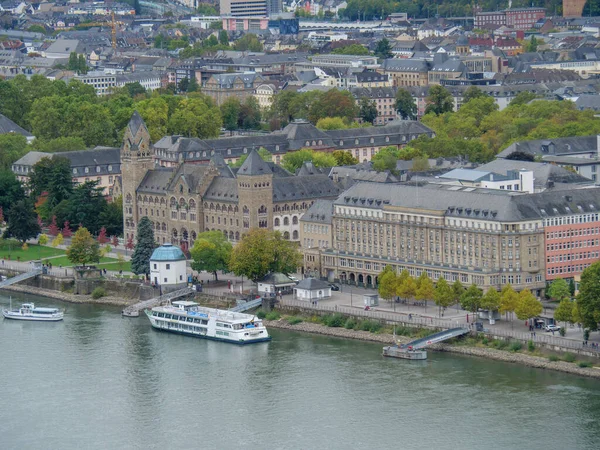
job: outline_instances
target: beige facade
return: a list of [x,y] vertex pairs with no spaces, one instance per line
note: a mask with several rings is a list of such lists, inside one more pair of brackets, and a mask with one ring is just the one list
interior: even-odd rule
[[202,92],[212,98],[219,107],[228,97],[236,97],[242,102],[248,97],[253,95],[258,87],[262,84],[264,80],[262,76],[253,73],[243,74],[221,74],[211,76],[202,88]]

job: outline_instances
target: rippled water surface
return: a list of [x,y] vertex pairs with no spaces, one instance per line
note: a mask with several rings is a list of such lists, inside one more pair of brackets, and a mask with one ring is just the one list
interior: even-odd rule
[[[242,347],[153,331],[146,318],[122,319],[117,308],[65,304],[68,313],[63,323],[30,323],[4,320],[0,325],[0,372],[3,386],[0,398],[0,449],[193,449],[350,449],[354,448],[397,449],[595,449],[600,448],[600,385],[598,381],[479,359],[432,353],[426,363],[381,358],[381,345],[272,330],[273,342]],[[59,305],[55,301],[13,294],[13,305],[32,299],[41,305]],[[1,293],[0,304],[8,306],[8,294]]]

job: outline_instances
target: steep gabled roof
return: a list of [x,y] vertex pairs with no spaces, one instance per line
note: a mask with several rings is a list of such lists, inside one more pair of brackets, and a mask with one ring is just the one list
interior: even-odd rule
[[11,120],[4,115],[0,114],[0,134],[4,134],[13,133],[20,134],[26,137],[32,137],[33,135],[29,132],[21,127]]
[[271,168],[269,166],[262,158],[255,149],[253,149],[237,172],[237,175],[246,175],[251,176],[268,174],[272,174]]
[[137,111],[138,110],[135,110],[129,122],[128,127],[130,129],[132,136],[135,136],[138,131],[142,125],[145,129],[146,127],[145,122]]

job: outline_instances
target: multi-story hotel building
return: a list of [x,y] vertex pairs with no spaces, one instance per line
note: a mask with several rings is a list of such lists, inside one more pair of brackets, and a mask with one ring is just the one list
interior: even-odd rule
[[[376,286],[378,274],[389,264],[398,272],[406,269],[415,277],[425,271],[434,281],[442,277],[451,282],[459,280],[464,284],[475,284],[485,289],[492,287],[499,288],[508,282],[517,289],[528,288],[540,296],[547,280],[557,276],[574,277],[599,257],[599,234],[600,188],[578,189],[531,194],[466,187],[431,184],[422,186],[373,183],[358,183],[344,192],[333,202],[331,224],[331,247],[320,250],[319,261],[314,260],[315,247],[310,248],[311,261],[305,259],[305,270],[319,272],[322,277],[363,286]],[[311,222],[302,217],[301,230]],[[310,208],[305,214],[309,217],[315,214]]]

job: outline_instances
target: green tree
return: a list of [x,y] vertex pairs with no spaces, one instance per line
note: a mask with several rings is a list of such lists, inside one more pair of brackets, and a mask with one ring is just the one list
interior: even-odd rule
[[304,162],[312,162],[315,167],[334,167],[337,163],[335,157],[330,153],[315,151],[308,149],[299,149],[301,150],[286,153],[282,159],[281,163],[282,167],[292,173],[301,167]]
[[489,318],[491,324],[492,322],[494,313],[499,310],[501,302],[501,297],[499,292],[494,288],[490,287],[487,292],[483,295],[481,305],[482,309],[488,310]]
[[396,274],[390,266],[386,266],[383,271],[379,274],[378,279],[378,292],[380,297],[387,300],[391,303],[394,297],[396,296],[397,278]]
[[517,94],[510,102],[510,106],[515,106],[524,105],[528,103],[532,100],[537,98],[539,97],[535,94],[529,91],[522,91]]
[[[57,216],[58,223],[63,223],[68,220],[71,224],[80,224],[92,233],[97,234],[102,226],[99,219],[106,206],[106,200],[104,196],[102,188],[97,187],[98,182],[85,182],[76,186],[68,200],[61,202],[52,210],[53,214]],[[61,214],[61,210],[66,213],[66,217]]]
[[375,120],[378,114],[376,105],[375,101],[370,99],[366,97],[362,97],[359,101],[359,116],[364,122],[372,124]]
[[71,244],[66,250],[67,257],[73,264],[85,266],[87,264],[100,262],[100,255],[99,244],[85,227],[80,227],[72,238]]
[[380,149],[371,159],[373,167],[373,169],[379,172],[385,171],[387,170],[392,171],[396,170],[396,164],[398,160],[397,156],[398,152],[397,148],[392,146],[388,146]]
[[548,294],[551,299],[555,301],[561,301],[564,299],[568,299],[571,295],[570,291],[569,286],[566,280],[561,278],[557,278],[553,280],[548,289]]
[[125,86],[124,86],[130,98],[133,98],[139,95],[143,95],[146,94],[146,89],[138,82],[133,82],[131,83],[126,83]]
[[138,275],[143,274],[148,278],[150,271],[150,259],[155,247],[155,242],[153,229],[153,225],[146,215],[139,222],[137,228],[137,239],[134,251],[131,260],[131,268],[132,272]]
[[245,129],[258,129],[260,126],[261,118],[261,114],[260,107],[257,100],[254,96],[249,96],[241,105],[238,122],[240,128]]
[[241,105],[240,100],[236,97],[231,96],[226,99],[222,104],[220,108],[223,122],[223,125],[227,130],[232,131],[238,129],[238,122],[240,114],[241,109]]
[[571,297],[574,297],[575,295],[576,288],[574,278],[570,278],[569,283],[569,292]]
[[349,151],[337,150],[333,152],[333,156],[336,160],[336,165],[340,166],[353,165],[358,164],[359,160],[352,155]]
[[222,120],[220,110],[204,97],[183,98],[176,107],[168,122],[168,128],[171,133],[184,135],[189,137],[210,138],[218,137],[222,126]]
[[98,217],[99,226],[105,228],[109,236],[119,236],[123,234],[123,216],[122,197],[120,196],[111,202],[106,202]]
[[219,37],[218,39],[220,44],[223,45],[227,46],[229,45],[229,41],[227,31],[223,30],[222,30],[220,31],[219,32]]
[[434,298],[435,293],[435,289],[432,281],[427,274],[426,271],[423,271],[417,280],[416,285],[417,283],[416,298],[417,300],[424,301],[427,307],[427,301]]
[[332,130],[345,129],[349,128],[345,121],[340,117],[327,117],[317,120],[316,127],[321,130]]
[[240,51],[244,51],[261,52],[263,51],[263,47],[262,43],[258,40],[257,36],[251,33],[245,33],[241,38],[236,41],[233,46],[235,50]]
[[565,332],[567,328],[567,322],[574,323],[573,316],[574,302],[567,298],[563,298],[560,302],[558,306],[554,312],[554,320],[561,321],[565,323]]
[[408,300],[415,297],[417,290],[417,286],[415,280],[408,272],[409,271],[403,270],[398,278],[397,294],[403,299]]
[[377,42],[376,47],[374,52],[376,57],[383,59],[393,58],[392,47],[389,41],[385,38],[384,38]]
[[473,283],[467,290],[465,290],[461,296],[460,302],[463,309],[470,311],[473,315],[473,321],[476,321],[477,317],[476,316],[477,312],[481,305],[483,295],[481,290]]
[[457,304],[456,305],[460,304],[460,300],[465,290],[464,287],[458,278],[452,285],[453,299],[453,304]]
[[192,269],[199,272],[204,270],[213,273],[216,281],[218,278],[217,271],[227,271],[232,249],[232,245],[227,240],[221,231],[207,231],[198,235],[190,252],[193,260],[191,264]]
[[32,203],[26,199],[18,201],[12,205],[8,214],[7,228],[4,233],[4,238],[13,237],[24,243],[28,239],[36,237],[41,231],[40,226],[37,220],[37,215],[34,210]]
[[405,89],[399,88],[396,94],[395,105],[396,110],[402,119],[407,120],[414,120],[417,116],[417,107],[413,98],[410,92]]
[[485,97],[489,96],[476,86],[471,86],[465,90],[463,94],[463,105],[474,99]]
[[351,123],[357,116],[359,111],[354,98],[349,91],[340,91],[336,89],[332,89],[317,97],[313,102],[310,97],[301,97],[311,102],[308,111],[308,118],[314,125],[321,119],[327,117],[340,117]]
[[35,139],[31,145],[31,150],[49,153],[55,153],[71,151],[84,150],[86,149],[86,145],[81,137],[68,136],[66,137],[60,137],[53,139]]
[[512,319],[512,314],[516,311],[519,301],[518,294],[514,290],[510,284],[507,284],[502,287],[501,294],[499,312],[502,314],[506,314],[507,319],[510,312]]
[[38,244],[43,246],[47,244],[49,240],[48,236],[45,234],[40,234],[38,238]]
[[433,113],[437,115],[453,111],[454,105],[454,101],[451,93],[444,87],[440,85],[432,85],[429,90],[429,94],[427,98],[427,106],[425,110],[425,114]]
[[579,292],[577,298],[577,306],[581,321],[584,327],[593,331],[598,330],[598,324],[600,321],[600,262],[595,262],[583,271],[579,286]]
[[74,51],[70,53],[68,62],[67,67],[67,69],[73,71],[77,72],[79,69],[79,62],[77,53]]
[[452,287],[447,283],[446,279],[442,277],[438,279],[435,287],[434,298],[435,304],[439,307],[439,312],[438,314],[441,318],[442,312],[442,308],[445,309],[453,304],[454,300],[454,295]]
[[524,289],[518,293],[518,303],[515,312],[516,315],[519,320],[528,320],[541,314],[543,310],[542,304],[528,289]]
[[429,161],[427,157],[425,156],[421,156],[413,158],[413,164],[411,170],[413,172],[421,172],[426,171],[430,169],[429,165]]
[[87,74],[88,70],[86,59],[86,57],[82,54],[80,54],[78,58],[77,69],[78,73],[83,75]]
[[0,209],[4,214],[8,214],[12,205],[16,204],[19,201],[25,199],[25,192],[20,182],[16,178],[13,172],[9,170],[0,170]]
[[332,54],[355,55],[369,55],[369,50],[362,45],[358,44],[351,44],[340,47],[336,48],[331,52]]
[[255,282],[259,281],[271,272],[294,273],[301,262],[301,256],[294,243],[284,239],[280,232],[256,228],[244,234],[241,240],[232,250],[228,268],[238,276],[243,275]]
[[23,135],[16,133],[8,133],[4,134],[0,134],[0,170],[5,169],[10,169],[13,163],[19,159],[27,153],[28,149],[27,139]]

